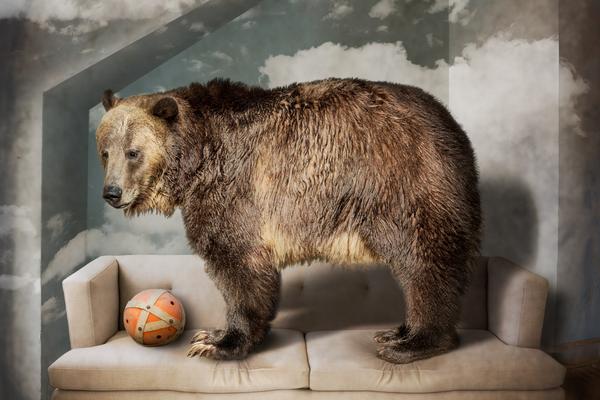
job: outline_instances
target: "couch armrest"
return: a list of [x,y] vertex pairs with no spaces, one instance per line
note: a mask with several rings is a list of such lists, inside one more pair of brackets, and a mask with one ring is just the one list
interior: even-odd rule
[[94,260],[63,280],[62,285],[64,293],[71,348],[95,346],[103,343],[118,330],[119,308],[118,269],[117,260],[111,256],[103,256]]
[[529,271],[501,257],[490,257],[488,263],[488,329],[505,343],[522,347],[540,347],[541,336],[548,290],[548,281],[544,278]]

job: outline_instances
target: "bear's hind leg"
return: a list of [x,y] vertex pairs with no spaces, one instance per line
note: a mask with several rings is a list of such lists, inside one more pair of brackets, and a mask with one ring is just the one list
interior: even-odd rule
[[427,358],[450,351],[458,346],[458,336],[456,331],[460,310],[460,293],[466,282],[467,276],[464,277],[465,282],[458,281],[466,267],[442,263],[412,263],[409,271],[406,266],[393,268],[394,274],[404,290],[407,308],[406,323],[392,332],[388,332],[375,336],[375,341],[381,343],[377,354],[384,360],[396,363],[407,363],[417,360]]
[[400,341],[391,341],[386,343],[378,349],[378,356],[384,360],[394,363],[402,364],[428,358],[445,353],[457,347],[459,343],[459,340],[455,330],[443,331],[432,329],[420,329],[410,335],[406,338]]
[[200,330],[194,335],[188,356],[192,357],[197,355],[220,360],[237,359],[243,359],[254,347],[262,342],[270,328],[270,322],[276,314],[280,290],[280,273],[276,268],[267,262],[259,263],[262,258],[253,257],[249,262],[243,264],[213,263],[208,264],[207,271],[224,297],[227,309],[227,324],[226,329]]

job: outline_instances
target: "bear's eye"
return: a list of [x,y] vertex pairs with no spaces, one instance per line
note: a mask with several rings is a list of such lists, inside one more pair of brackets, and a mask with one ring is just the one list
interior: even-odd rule
[[133,159],[137,159],[139,154],[139,151],[135,150],[128,150],[126,153],[127,158],[133,160]]
[[108,159],[108,151],[104,150],[106,151],[103,151],[101,155],[104,160]]

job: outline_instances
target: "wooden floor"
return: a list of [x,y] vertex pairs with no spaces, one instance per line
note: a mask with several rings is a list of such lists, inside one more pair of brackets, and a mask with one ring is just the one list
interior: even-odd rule
[[600,400],[600,362],[586,366],[576,367],[568,367],[565,382],[563,386],[566,392],[566,400]]

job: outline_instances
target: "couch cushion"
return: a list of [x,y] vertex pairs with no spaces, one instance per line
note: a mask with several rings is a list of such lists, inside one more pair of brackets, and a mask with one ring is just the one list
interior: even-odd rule
[[71,350],[54,362],[49,368],[50,384],[56,388],[75,390],[169,390],[189,392],[219,393],[226,392],[248,392],[268,390],[304,388],[308,387],[308,367],[305,344],[302,333],[292,330],[274,329],[260,347],[246,359],[241,361],[222,361],[218,362],[204,358],[190,358],[186,356],[193,330],[185,331],[181,338],[164,347],[145,347],[137,343],[124,332],[120,331],[102,345]]
[[310,388],[314,390],[359,390],[408,393],[437,392],[459,390],[539,390],[559,387],[563,381],[565,368],[541,350],[517,347],[506,345],[487,330],[460,330],[461,344],[459,348],[451,352],[425,360],[420,360],[409,364],[397,365],[380,360],[376,355],[376,344],[372,341],[375,330],[313,331],[305,335],[310,368]]

